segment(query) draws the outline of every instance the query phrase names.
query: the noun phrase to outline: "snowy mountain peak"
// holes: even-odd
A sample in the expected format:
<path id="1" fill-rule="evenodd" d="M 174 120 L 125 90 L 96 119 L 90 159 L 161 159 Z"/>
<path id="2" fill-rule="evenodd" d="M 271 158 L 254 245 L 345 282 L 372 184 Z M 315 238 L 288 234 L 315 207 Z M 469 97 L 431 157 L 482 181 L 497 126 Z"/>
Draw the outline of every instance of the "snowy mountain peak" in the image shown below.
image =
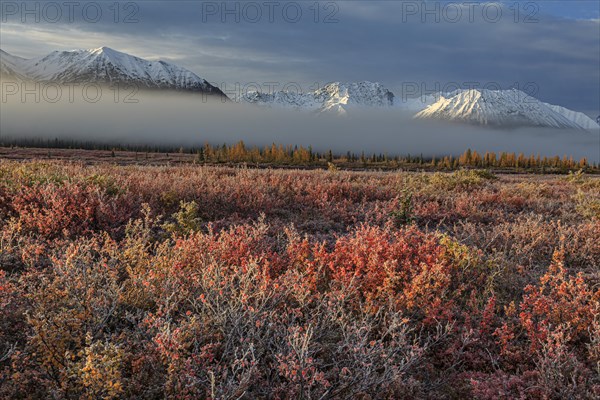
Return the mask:
<path id="1" fill-rule="evenodd" d="M 135 60 L 135 62 L 150 63 L 152 61 L 148 61 L 136 56 L 121 52 L 105 46 L 98 48 L 94 49 L 80 50 L 74 50 L 74 52 L 87 53 L 98 58 L 102 58 L 116 62 L 122 62 L 125 60 Z"/>
<path id="2" fill-rule="evenodd" d="M 334 82 L 314 91 L 303 93 L 284 91 L 279 91 L 271 93 L 250 92 L 242 96 L 242 100 L 249 103 L 270 107 L 279 107 L 340 114 L 346 114 L 349 108 L 364 107 L 388 107 L 393 105 L 394 94 L 379 83 L 365 81 L 361 82 L 349 83 Z"/>
<path id="3" fill-rule="evenodd" d="M 460 89 L 450 93 L 431 94 L 418 99 L 407 99 L 396 101 L 392 92 L 379 83 L 363 81 L 346 83 L 334 82 L 316 90 L 308 92 L 277 91 L 272 93 L 250 92 L 242 96 L 241 100 L 248 103 L 270 107 L 290 108 L 315 112 L 345 115 L 357 108 L 374 108 L 406 111 L 416 113 L 415 118 L 424 119 L 434 119 L 497 127 L 535 126 L 574 129 L 600 129 L 599 125 L 585 114 L 542 102 L 519 90 Z M 66 84 L 85 83 L 134 85 L 141 88 L 209 93 L 227 98 L 221 91 L 189 70 L 164 61 L 151 61 L 103 46 L 98 48 L 83 50 L 55 51 L 43 57 L 28 59 L 14 56 L 0 49 L 0 75 L 5 79 Z"/>
<path id="4" fill-rule="evenodd" d="M 416 113 L 415 118 L 422 119 L 435 119 L 496 127 L 514 127 L 525 126 L 576 129 L 596 129 L 600 128 L 595 122 L 584 114 L 542 102 L 517 89 L 501 90 L 479 89 L 461 89 L 448 93 L 437 93 L 418 99 L 406 99 L 402 102 L 395 102 L 393 93 L 379 83 L 365 82 L 345 83 L 336 82 L 328 84 L 317 90 L 306 93 L 279 91 L 272 93 L 251 92 L 241 97 L 244 102 L 269 107 L 289 108 L 299 110 L 306 110 L 320 113 L 324 112 L 345 115 L 353 108 L 388 108 L 392 106 L 399 110 Z"/>
<path id="5" fill-rule="evenodd" d="M 394 94 L 379 83 L 374 83 L 365 81 L 356 83 L 341 83 L 337 82 L 327 85 L 316 92 L 318 96 L 325 96 L 326 100 L 326 106 L 335 106 L 338 104 L 352 105 L 373 107 L 374 106 L 384 107 L 393 106 Z"/>
<path id="6" fill-rule="evenodd" d="M 164 61 L 150 61 L 118 51 L 108 47 L 101 47 L 93 49 L 65 51 L 55 51 L 45 56 L 28 60 L 2 54 L 2 59 L 7 59 L 6 67 L 17 71 L 29 80 L 65 84 L 80 83 L 115 84 L 134 85 L 140 88 L 153 89 L 164 89 L 182 91 L 202 92 L 221 96 L 225 96 L 221 91 L 189 70 Z"/>
<path id="7" fill-rule="evenodd" d="M 93 53 L 103 53 L 108 52 L 106 53 L 111 53 L 118 52 L 106 46 L 104 46 L 94 49 L 87 50 Z M 120 53 L 120 52 L 118 53 L 123 54 L 125 53 Z"/>
<path id="8" fill-rule="evenodd" d="M 586 129 L 586 128 L 562 113 L 555 111 L 551 106 L 536 99 L 517 89 L 505 90 L 472 89 L 468 90 L 459 90 L 445 94 L 440 94 L 435 102 L 415 115 L 415 118 L 424 119 L 436 119 L 497 127 L 511 127 L 522 126 L 545 127 L 576 129 Z"/>

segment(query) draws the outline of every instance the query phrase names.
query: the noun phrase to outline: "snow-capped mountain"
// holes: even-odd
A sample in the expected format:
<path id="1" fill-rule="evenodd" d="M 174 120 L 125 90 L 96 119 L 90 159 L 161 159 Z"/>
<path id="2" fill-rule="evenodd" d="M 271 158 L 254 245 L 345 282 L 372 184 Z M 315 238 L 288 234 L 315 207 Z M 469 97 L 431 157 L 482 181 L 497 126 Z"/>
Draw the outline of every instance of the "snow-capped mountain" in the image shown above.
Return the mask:
<path id="1" fill-rule="evenodd" d="M 280 108 L 290 108 L 300 110 L 316 110 L 323 104 L 315 97 L 314 92 L 304 93 L 285 91 L 279 91 L 271 93 L 266 93 L 254 91 L 250 91 L 250 92 L 243 94 L 240 99 L 243 102 L 249 103 L 261 106 Z"/>
<path id="2" fill-rule="evenodd" d="M 192 72 L 176 65 L 162 61 L 150 61 L 111 49 L 107 47 L 102 47 L 96 49 L 65 51 L 55 51 L 45 56 L 31 59 L 24 59 L 13 56 L 3 51 L 1 55 L 3 74 L 11 76 L 17 74 L 29 80 L 40 82 L 50 82 L 64 84 L 80 83 L 113 84 L 124 84 L 135 85 L 140 88 L 200 92 L 225 96 L 220 90 Z"/>
<path id="3" fill-rule="evenodd" d="M 438 100 L 414 116 L 419 119 L 435 119 L 496 127 L 514 127 L 523 126 L 574 129 L 587 129 L 577 121 L 584 121 L 580 114 L 570 110 L 558 111 L 552 106 L 542 102 L 516 89 L 504 90 L 470 89 L 472 90 L 458 90 L 448 94 L 440 95 Z"/>
<path id="4" fill-rule="evenodd" d="M 258 105 L 270 107 L 278 107 L 332 113 L 343 115 L 353 108 L 364 107 L 391 107 L 393 104 L 394 94 L 379 83 L 366 82 L 344 83 L 337 82 L 328 84 L 317 90 L 306 93 L 301 93 L 282 91 L 271 93 L 249 92 L 242 96 L 242 101 Z"/>
<path id="5" fill-rule="evenodd" d="M 431 94 L 413 99 L 395 100 L 394 94 L 379 83 L 361 82 L 357 83 L 331 83 L 316 91 L 305 93 L 300 93 L 280 91 L 272 93 L 251 92 L 242 97 L 242 101 L 263 106 L 287 108 L 320 112 L 331 112 L 344 115 L 354 108 L 368 107 L 389 108 L 414 113 L 416 119 L 436 119 L 495 127 L 519 127 L 523 126 L 574 129 L 599 129 L 599 125 L 585 114 L 542 102 L 517 89 L 505 90 L 457 90 L 453 92 Z"/>
<path id="6" fill-rule="evenodd" d="M 599 129 L 600 125 L 590 117 L 583 113 L 571 110 L 561 106 L 544 103 L 546 105 L 556 112 L 560 114 L 584 128 L 589 130 L 594 129 Z"/>
<path id="7" fill-rule="evenodd" d="M 579 129 L 600 129 L 599 125 L 585 114 L 540 101 L 516 89 L 508 90 L 459 90 L 449 93 L 432 94 L 416 99 L 397 100 L 392 92 L 379 83 L 365 81 L 354 83 L 331 83 L 317 90 L 305 93 L 280 91 L 272 93 L 249 92 L 241 97 L 243 102 L 264 106 L 285 108 L 343 115 L 361 108 L 377 108 L 414 113 L 416 119 L 434 119 L 497 127 L 512 127 L 525 126 Z M 27 59 L 11 55 L 0 49 L 0 75 L 4 79 L 57 83 L 62 84 L 83 83 L 135 85 L 139 88 L 207 93 L 227 97 L 222 91 L 187 69 L 162 61 L 150 61 L 105 47 L 96 49 L 65 51 L 55 51 L 43 57 Z"/>
<path id="8" fill-rule="evenodd" d="M 25 80 L 26 78 L 21 66 L 26 60 L 26 59 L 14 56 L 11 55 L 0 49 L 0 75 L 4 78 L 8 78 L 20 80 Z"/>

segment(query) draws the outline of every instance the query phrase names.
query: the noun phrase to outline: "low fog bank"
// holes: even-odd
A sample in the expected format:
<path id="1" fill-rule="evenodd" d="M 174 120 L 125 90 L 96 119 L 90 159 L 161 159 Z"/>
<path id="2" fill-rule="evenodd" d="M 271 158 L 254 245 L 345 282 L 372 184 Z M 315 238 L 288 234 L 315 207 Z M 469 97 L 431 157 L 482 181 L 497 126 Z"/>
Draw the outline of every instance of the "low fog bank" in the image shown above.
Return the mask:
<path id="1" fill-rule="evenodd" d="M 208 100 L 200 95 L 135 94 L 136 103 L 126 103 L 124 98 L 115 99 L 113 92 L 108 93 L 95 103 L 75 98 L 71 103 L 68 98 L 52 103 L 41 98 L 37 104 L 33 95 L 24 101 L 18 96 L 3 96 L 0 106 L 0 136 L 14 138 L 55 138 L 97 142 L 128 144 L 157 144 L 173 146 L 199 146 L 206 142 L 213 144 L 232 143 L 242 140 L 249 146 L 263 146 L 271 143 L 310 146 L 316 151 L 332 150 L 337 153 L 354 152 L 398 154 L 458 155 L 468 148 L 481 152 L 490 151 L 499 152 L 503 151 L 546 156 L 565 155 L 577 158 L 586 157 L 591 162 L 600 162 L 600 131 L 572 131 L 537 128 L 503 130 L 434 122 L 415 121 L 408 114 L 395 110 L 353 110 L 347 116 L 319 115 L 283 109 L 265 109 L 246 104 L 224 103 L 217 99 Z"/>

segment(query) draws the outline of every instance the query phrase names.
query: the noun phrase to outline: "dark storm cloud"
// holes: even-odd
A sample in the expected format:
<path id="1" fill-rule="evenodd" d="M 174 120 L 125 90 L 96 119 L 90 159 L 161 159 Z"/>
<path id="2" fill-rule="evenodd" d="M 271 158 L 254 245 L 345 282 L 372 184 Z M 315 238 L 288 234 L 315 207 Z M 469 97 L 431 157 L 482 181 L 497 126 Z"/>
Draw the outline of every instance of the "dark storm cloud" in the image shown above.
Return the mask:
<path id="1" fill-rule="evenodd" d="M 104 45 L 145 57 L 167 59 L 184 66 L 213 82 L 233 90 L 235 83 L 297 82 L 304 88 L 333 81 L 351 81 L 368 80 L 382 82 L 400 96 L 403 87 L 413 82 L 428 91 L 451 84 L 482 86 L 494 83 L 503 89 L 534 82 L 540 90 L 534 94 L 542 100 L 595 114 L 600 108 L 600 23 L 596 20 L 561 19 L 544 14 L 544 3 L 540 2 L 531 24 L 524 20 L 531 10 L 521 9 L 516 22 L 514 12 L 504 5 L 502 18 L 497 22 L 483 16 L 480 6 L 474 10 L 472 22 L 464 6 L 462 19 L 453 24 L 454 13 L 441 14 L 438 24 L 435 13 L 422 21 L 424 6 L 418 2 L 416 14 L 405 2 L 345 1 L 319 3 L 320 11 L 315 23 L 314 2 L 298 2 L 303 16 L 295 19 L 295 6 L 284 12 L 285 2 L 278 2 L 271 15 L 263 2 L 257 2 L 261 15 L 255 24 L 256 13 L 243 2 L 171 2 L 137 1 L 136 23 L 124 23 L 125 9 L 121 10 L 117 24 L 109 11 L 96 23 L 86 22 L 78 12 L 74 23 L 23 23 L 11 16 L 2 29 L 1 47 L 16 54 L 46 53 L 56 48 L 97 47 Z M 335 10 L 330 24 L 323 20 Z M 428 2 L 428 10 L 435 9 L 435 2 Z M 102 3 L 104 10 L 113 3 Z M 61 33 L 66 26 L 71 32 Z M 224 15 L 225 7 L 232 13 Z"/>

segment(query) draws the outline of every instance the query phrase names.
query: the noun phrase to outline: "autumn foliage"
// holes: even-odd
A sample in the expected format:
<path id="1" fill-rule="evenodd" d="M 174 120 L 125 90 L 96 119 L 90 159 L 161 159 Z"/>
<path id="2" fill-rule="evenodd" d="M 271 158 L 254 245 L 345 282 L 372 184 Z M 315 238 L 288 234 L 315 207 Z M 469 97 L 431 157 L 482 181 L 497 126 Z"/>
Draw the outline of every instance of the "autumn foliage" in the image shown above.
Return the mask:
<path id="1" fill-rule="evenodd" d="M 222 399 L 399 399 L 430 398 L 591 399 L 600 397 L 600 261 L 600 180 L 580 174 L 567 177 L 496 176 L 484 171 L 437 173 L 252 170 L 244 168 L 186 166 L 172 167 L 86 165 L 73 163 L 1 162 L 0 173 L 0 398 L 115 399 L 127 398 Z"/>

